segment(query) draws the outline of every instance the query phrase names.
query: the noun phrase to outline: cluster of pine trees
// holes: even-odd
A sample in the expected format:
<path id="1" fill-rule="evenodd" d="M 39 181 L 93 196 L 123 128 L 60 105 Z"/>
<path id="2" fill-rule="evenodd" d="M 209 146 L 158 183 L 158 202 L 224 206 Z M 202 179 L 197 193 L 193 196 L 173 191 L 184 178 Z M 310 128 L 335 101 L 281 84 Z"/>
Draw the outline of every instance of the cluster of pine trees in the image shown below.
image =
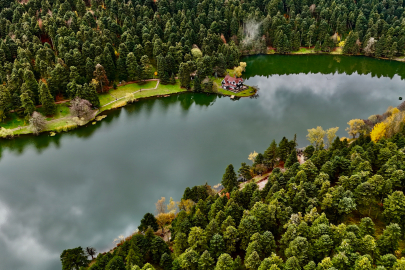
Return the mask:
<path id="1" fill-rule="evenodd" d="M 328 149 L 308 147 L 304 153 L 305 163 L 297 163 L 294 140 L 283 139 L 278 146 L 274 141 L 262 156 L 257 155 L 254 163 L 262 163 L 274 168 L 265 186 L 260 190 L 256 183 L 250 182 L 240 189 L 236 174 L 231 165 L 227 168 L 222 182 L 226 188 L 219 194 L 212 191 L 211 186 L 205 185 L 186 189 L 182 201 L 184 206 L 170 225 L 171 239 L 167 242 L 153 233 L 159 229 L 153 214 L 147 213 L 139 226 L 140 232 L 129 237 L 110 253 L 99 254 L 92 265 L 82 269 L 107 270 L 163 269 L 168 270 L 302 270 L 344 270 L 348 269 L 359 270 L 400 270 L 405 269 L 405 262 L 403 246 L 405 227 L 405 196 L 402 189 L 405 184 L 405 128 L 390 139 L 384 139 L 374 142 L 367 136 L 362 135 L 350 144 L 337 138 Z M 275 167 L 285 159 L 285 170 Z M 62 262 L 66 262 L 68 257 L 62 256 Z"/>
<path id="2" fill-rule="evenodd" d="M 43 104 L 48 115 L 55 111 L 52 102 L 57 96 L 66 98 L 79 97 L 90 100 L 94 107 L 99 105 L 96 93 L 108 89 L 108 85 L 117 80 L 144 80 L 152 77 L 154 67 L 163 83 L 173 83 L 176 76 L 180 77 L 181 87 L 201 89 L 201 83 L 209 74 L 223 75 L 227 69 L 238 65 L 241 52 L 247 49 L 254 53 L 266 52 L 268 46 L 274 46 L 280 54 L 297 50 L 302 46 L 317 46 L 318 50 L 329 51 L 342 39 L 346 39 L 344 53 L 356 53 L 363 50 L 367 55 L 392 57 L 402 54 L 405 43 L 403 20 L 403 0 L 362 0 L 358 1 L 344 0 L 250 0 L 246 1 L 224 0 L 161 1 L 141 0 L 130 1 L 122 0 L 37 0 L 21 1 L 1 0 L 0 8 L 0 120 L 5 119 L 8 111 L 13 109 L 29 117 L 36 105 Z M 242 42 L 251 24 L 256 25 L 255 40 L 247 44 Z M 199 48 L 201 53 L 192 54 L 193 45 Z M 195 72 L 196 80 L 192 82 L 189 75 Z"/>

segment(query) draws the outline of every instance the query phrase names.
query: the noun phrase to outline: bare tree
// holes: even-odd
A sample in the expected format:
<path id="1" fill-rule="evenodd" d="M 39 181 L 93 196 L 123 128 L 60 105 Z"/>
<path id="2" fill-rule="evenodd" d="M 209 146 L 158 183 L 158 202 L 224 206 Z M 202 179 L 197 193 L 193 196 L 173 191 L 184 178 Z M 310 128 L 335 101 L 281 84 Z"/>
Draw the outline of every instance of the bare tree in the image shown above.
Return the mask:
<path id="1" fill-rule="evenodd" d="M 90 102 L 84 99 L 82 99 L 78 97 L 77 97 L 71 101 L 71 104 L 70 111 L 72 115 L 81 119 L 81 118 L 85 118 L 83 119 L 86 120 L 90 119 L 92 115 L 91 104 Z"/>
<path id="2" fill-rule="evenodd" d="M 374 38 L 372 36 L 367 42 L 367 44 L 364 49 L 365 55 L 370 56 L 370 55 L 374 55 L 375 51 L 375 42 L 376 42 Z"/>
<path id="3" fill-rule="evenodd" d="M 32 130 L 34 134 L 38 135 L 41 131 L 45 129 L 47 124 L 46 121 L 45 117 L 38 112 L 34 111 L 29 121 L 30 125 L 30 129 Z"/>
<path id="4" fill-rule="evenodd" d="M 157 201 L 156 205 L 156 209 L 157 215 L 161 214 L 162 213 L 166 213 L 165 197 L 161 197 L 161 199 Z"/>
<path id="5" fill-rule="evenodd" d="M 92 261 L 96 253 L 96 249 L 92 247 L 86 247 L 86 251 L 87 255 L 92 257 Z"/>

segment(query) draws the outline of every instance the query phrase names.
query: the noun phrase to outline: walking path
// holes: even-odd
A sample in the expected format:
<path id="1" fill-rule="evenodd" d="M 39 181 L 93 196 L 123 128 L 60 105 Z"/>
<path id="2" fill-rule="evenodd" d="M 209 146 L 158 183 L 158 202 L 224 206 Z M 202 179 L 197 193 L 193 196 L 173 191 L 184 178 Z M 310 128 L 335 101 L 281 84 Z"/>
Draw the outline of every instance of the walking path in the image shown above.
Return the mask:
<path id="1" fill-rule="evenodd" d="M 159 81 L 160 82 L 157 78 L 156 81 L 157 79 L 157 83 L 155 87 L 154 88 L 144 89 L 139 90 L 131 93 L 129 94 L 134 94 L 139 92 L 151 90 L 156 90 L 159 85 Z M 125 99 L 127 97 L 125 96 L 124 96 L 120 98 L 117 98 L 114 100 L 100 107 L 102 108 L 107 106 L 119 100 Z M 156 80 L 154 79 L 150 79 L 152 80 L 147 80 L 149 81 Z"/>
<path id="2" fill-rule="evenodd" d="M 156 90 L 159 85 L 159 79 L 149 79 L 144 81 L 157 81 L 157 83 L 155 87 L 154 88 L 144 89 L 139 90 L 129 94 L 134 94 L 138 92 L 152 90 Z M 73 118 L 72 116 L 66 116 L 64 117 L 55 119 L 47 121 L 47 125 L 48 124 L 63 120 L 69 120 Z M 126 96 L 119 98 L 117 98 L 111 94 L 112 96 L 116 98 L 116 99 L 100 107 L 101 108 L 105 107 L 119 100 L 125 99 L 127 97 Z M 20 130 L 29 126 L 27 125 L 23 126 L 20 126 L 16 128 L 10 130 L 14 132 L 15 131 Z M 55 104 L 66 103 L 64 102 L 68 102 L 71 100 L 62 100 L 64 101 L 55 102 Z M 96 116 L 99 111 L 98 109 L 95 114 Z M 128 84 L 135 83 L 137 82 L 129 82 L 131 83 L 126 83 Z M 42 107 L 42 105 L 39 105 L 35 107 Z M 12 112 L 14 111 L 9 111 Z"/>
<path id="3" fill-rule="evenodd" d="M 60 121 L 67 120 L 71 120 L 73 117 L 69 115 L 70 116 L 67 116 L 60 118 L 55 119 L 47 121 L 47 125 L 48 124 Z M 20 126 L 16 128 L 12 129 L 9 129 L 14 132 L 15 131 L 28 127 L 30 126 L 28 125 L 24 126 Z M 92 118 L 93 118 L 98 114 L 99 110 L 95 110 L 95 112 L 93 114 Z"/>

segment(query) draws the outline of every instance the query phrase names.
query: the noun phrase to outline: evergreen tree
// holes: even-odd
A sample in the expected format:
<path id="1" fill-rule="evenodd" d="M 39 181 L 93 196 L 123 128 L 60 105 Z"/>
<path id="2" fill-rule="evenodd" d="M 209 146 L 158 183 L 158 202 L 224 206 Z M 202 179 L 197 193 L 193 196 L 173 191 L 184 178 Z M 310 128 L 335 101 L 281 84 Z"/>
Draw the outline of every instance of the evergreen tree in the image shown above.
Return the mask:
<path id="1" fill-rule="evenodd" d="M 232 191 L 235 187 L 238 187 L 238 184 L 236 175 L 234 171 L 234 168 L 232 164 L 230 164 L 226 169 L 225 173 L 222 178 L 222 184 L 226 189 L 228 192 Z"/>
<path id="2" fill-rule="evenodd" d="M 41 103 L 44 109 L 45 114 L 47 115 L 51 115 L 55 113 L 56 107 L 54 100 L 48 88 L 47 84 L 41 81 L 39 87 L 39 95 Z"/>
<path id="3" fill-rule="evenodd" d="M 190 81 L 191 83 L 190 72 L 189 67 L 187 63 L 181 63 L 180 65 L 179 72 L 180 86 L 185 88 L 188 89 L 190 88 Z"/>
<path id="4" fill-rule="evenodd" d="M 28 93 L 29 92 L 23 92 L 20 96 L 21 102 L 21 106 L 24 110 L 24 112 L 26 120 L 28 120 L 31 116 L 34 110 L 35 110 L 35 106 L 33 101 L 31 97 Z"/>
<path id="5" fill-rule="evenodd" d="M 126 61 L 128 63 L 126 63 L 128 71 L 128 80 L 133 81 L 135 81 L 139 79 L 139 67 L 134 54 L 132 52 L 128 54 Z"/>
<path id="6" fill-rule="evenodd" d="M 295 148 L 290 154 L 287 159 L 284 166 L 288 168 L 291 167 L 294 163 L 298 162 L 297 154 Z"/>

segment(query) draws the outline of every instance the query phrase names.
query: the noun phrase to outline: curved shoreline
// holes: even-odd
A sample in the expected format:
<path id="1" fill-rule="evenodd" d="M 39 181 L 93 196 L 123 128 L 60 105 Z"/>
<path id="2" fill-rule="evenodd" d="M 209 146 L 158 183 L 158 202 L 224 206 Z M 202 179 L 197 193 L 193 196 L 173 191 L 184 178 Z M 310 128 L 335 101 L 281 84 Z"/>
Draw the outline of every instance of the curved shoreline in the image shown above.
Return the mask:
<path id="1" fill-rule="evenodd" d="M 74 129 L 88 125 L 91 121 L 94 125 L 98 121 L 100 121 L 104 118 L 97 119 L 98 116 L 102 115 L 102 113 L 116 109 L 119 109 L 133 103 L 128 101 L 126 96 L 122 96 L 103 105 L 93 112 L 95 112 L 92 118 L 87 121 L 84 121 L 79 124 L 73 121 L 73 117 L 70 115 L 63 117 L 47 121 L 48 127 L 44 130 L 40 132 L 42 134 L 48 132 L 50 136 L 54 136 L 58 133 L 67 132 Z M 179 91 L 171 93 L 165 93 L 153 94 L 149 96 L 141 97 L 135 99 L 134 102 L 150 98 L 166 97 L 170 96 L 174 94 L 179 94 L 189 92 L 199 93 L 179 87 Z M 13 131 L 13 137 L 9 139 L 11 139 L 22 136 L 32 136 L 33 132 L 29 129 L 29 125 L 25 125 L 9 130 Z M 145 81 L 158 81 L 155 87 L 146 89 L 142 89 L 132 92 L 127 92 L 130 94 L 142 93 L 153 90 L 157 90 L 160 84 L 160 79 L 149 79 Z M 249 97 L 254 95 L 258 92 L 254 87 L 249 86 L 248 90 L 253 88 L 255 91 L 249 95 L 243 96 L 239 96 L 234 93 L 229 94 L 225 93 L 206 93 L 211 94 L 241 98 L 242 97 Z M 61 128 L 66 127 L 66 129 L 60 130 L 54 127 L 49 127 L 49 124 L 57 124 L 63 122 L 65 125 Z M 136 81 L 123 84 L 117 86 L 119 87 L 139 83 Z M 123 101 L 122 105 L 118 103 L 119 101 Z M 71 101 L 69 100 L 65 100 L 64 103 Z"/>

